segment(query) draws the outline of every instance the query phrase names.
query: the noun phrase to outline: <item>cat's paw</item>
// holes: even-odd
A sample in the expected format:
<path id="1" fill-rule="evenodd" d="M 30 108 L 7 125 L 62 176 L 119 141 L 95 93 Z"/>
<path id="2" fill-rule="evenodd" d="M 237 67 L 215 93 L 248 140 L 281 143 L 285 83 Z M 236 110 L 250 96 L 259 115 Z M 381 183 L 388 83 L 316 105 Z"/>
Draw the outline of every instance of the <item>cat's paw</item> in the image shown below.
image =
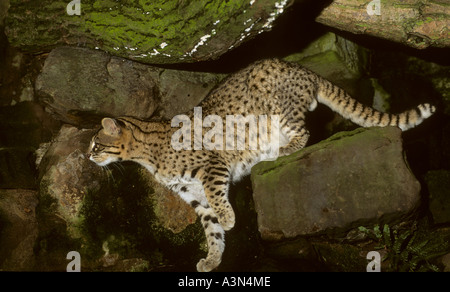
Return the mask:
<path id="1" fill-rule="evenodd" d="M 288 155 L 292 154 L 292 150 L 291 149 L 284 146 L 282 147 L 280 147 L 279 150 L 278 157 L 288 156 Z"/>
<path id="2" fill-rule="evenodd" d="M 202 259 L 197 263 L 196 267 L 198 272 L 209 272 L 214 269 L 220 264 L 220 259 L 219 261 L 211 259 L 205 258 L 207 259 Z"/>
<path id="3" fill-rule="evenodd" d="M 219 222 L 224 230 L 227 231 L 231 230 L 234 226 L 235 224 L 235 220 L 233 217 L 232 219 L 228 218 L 221 220 L 220 216 L 219 218 Z"/>

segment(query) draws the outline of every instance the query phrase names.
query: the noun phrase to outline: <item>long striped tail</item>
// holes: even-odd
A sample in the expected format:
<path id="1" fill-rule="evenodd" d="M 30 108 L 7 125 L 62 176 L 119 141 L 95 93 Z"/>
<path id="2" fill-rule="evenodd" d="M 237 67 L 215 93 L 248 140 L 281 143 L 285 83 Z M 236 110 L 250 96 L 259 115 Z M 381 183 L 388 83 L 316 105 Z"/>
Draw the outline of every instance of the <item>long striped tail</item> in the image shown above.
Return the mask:
<path id="1" fill-rule="evenodd" d="M 399 114 L 394 114 L 384 113 L 362 104 L 354 99 L 342 89 L 325 79 L 319 79 L 319 85 L 317 98 L 318 102 L 323 103 L 339 114 L 357 124 L 364 127 L 378 126 L 382 127 L 387 126 L 396 126 L 400 128 L 404 131 L 419 125 L 422 121 L 431 116 L 436 110 L 435 106 L 427 103 L 421 104 L 415 108 Z"/>

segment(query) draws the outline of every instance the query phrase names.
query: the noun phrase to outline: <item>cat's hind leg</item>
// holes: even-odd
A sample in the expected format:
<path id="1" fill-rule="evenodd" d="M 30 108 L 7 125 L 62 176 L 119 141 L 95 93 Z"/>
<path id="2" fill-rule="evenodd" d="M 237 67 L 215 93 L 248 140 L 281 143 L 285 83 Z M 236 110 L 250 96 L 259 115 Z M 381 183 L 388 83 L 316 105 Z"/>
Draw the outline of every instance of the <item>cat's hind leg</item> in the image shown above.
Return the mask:
<path id="1" fill-rule="evenodd" d="M 301 130 L 289 130 L 287 134 L 289 140 L 288 144 L 280 148 L 279 152 L 280 156 L 290 155 L 294 152 L 304 148 L 309 138 L 309 131 L 304 128 L 299 129 Z"/>

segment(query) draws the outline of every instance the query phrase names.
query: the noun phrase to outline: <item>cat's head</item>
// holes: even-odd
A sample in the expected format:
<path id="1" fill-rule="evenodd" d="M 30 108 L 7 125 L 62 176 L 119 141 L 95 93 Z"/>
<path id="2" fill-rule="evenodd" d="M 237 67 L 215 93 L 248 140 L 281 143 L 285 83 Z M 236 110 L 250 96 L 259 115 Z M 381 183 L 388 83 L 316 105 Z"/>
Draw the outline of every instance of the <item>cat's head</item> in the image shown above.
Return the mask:
<path id="1" fill-rule="evenodd" d="M 91 141 L 87 155 L 88 158 L 100 166 L 104 166 L 110 163 L 126 160 L 127 152 L 127 147 L 129 144 L 129 131 L 123 122 L 110 118 L 104 118 L 102 121 L 102 127 L 93 137 Z"/>

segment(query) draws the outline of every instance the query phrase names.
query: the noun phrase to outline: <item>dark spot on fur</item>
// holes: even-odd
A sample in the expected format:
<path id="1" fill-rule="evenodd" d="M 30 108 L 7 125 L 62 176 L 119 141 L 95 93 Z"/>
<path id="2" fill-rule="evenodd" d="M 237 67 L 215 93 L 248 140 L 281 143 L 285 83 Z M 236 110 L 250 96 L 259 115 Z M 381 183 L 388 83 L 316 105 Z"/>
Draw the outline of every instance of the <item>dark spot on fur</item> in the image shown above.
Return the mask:
<path id="1" fill-rule="evenodd" d="M 196 169 L 192 170 L 191 174 L 191 178 L 195 178 L 195 177 L 197 173 L 200 169 L 201 168 L 194 168 Z"/>
<path id="2" fill-rule="evenodd" d="M 200 203 L 197 201 L 195 200 L 190 203 L 193 208 L 196 208 Z"/>

